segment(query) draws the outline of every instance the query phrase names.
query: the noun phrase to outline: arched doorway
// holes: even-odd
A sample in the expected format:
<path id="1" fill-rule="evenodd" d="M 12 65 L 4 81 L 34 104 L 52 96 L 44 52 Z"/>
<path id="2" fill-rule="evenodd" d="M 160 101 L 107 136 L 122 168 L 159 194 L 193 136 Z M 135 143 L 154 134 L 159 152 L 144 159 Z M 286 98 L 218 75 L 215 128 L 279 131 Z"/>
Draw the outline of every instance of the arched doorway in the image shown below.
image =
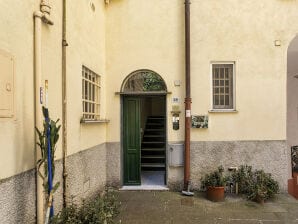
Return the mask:
<path id="1" fill-rule="evenodd" d="M 145 188 L 154 186 L 165 187 L 166 179 L 166 98 L 167 90 L 165 82 L 156 72 L 149 70 L 138 70 L 127 76 L 123 83 L 121 88 L 122 102 L 122 128 L 123 168 L 123 185 L 140 185 Z"/>

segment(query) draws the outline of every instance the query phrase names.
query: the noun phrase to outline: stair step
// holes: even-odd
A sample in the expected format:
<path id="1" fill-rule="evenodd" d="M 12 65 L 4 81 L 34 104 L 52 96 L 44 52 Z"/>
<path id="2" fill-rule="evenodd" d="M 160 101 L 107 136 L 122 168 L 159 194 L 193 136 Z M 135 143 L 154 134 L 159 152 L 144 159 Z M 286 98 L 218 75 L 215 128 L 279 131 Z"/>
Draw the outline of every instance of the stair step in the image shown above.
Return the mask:
<path id="1" fill-rule="evenodd" d="M 159 134 L 154 135 L 144 134 L 143 138 L 144 136 L 144 138 L 149 137 L 159 137 L 160 138 L 165 136 L 163 135 L 157 135 Z"/>
<path id="2" fill-rule="evenodd" d="M 143 159 L 163 159 L 166 157 L 163 155 L 144 155 L 140 157 Z"/>
<path id="3" fill-rule="evenodd" d="M 162 123 L 147 123 L 146 126 L 164 126 L 164 124 Z"/>
<path id="4" fill-rule="evenodd" d="M 166 142 L 162 141 L 144 141 L 141 143 L 146 144 L 163 144 Z"/>
<path id="5" fill-rule="evenodd" d="M 165 151 L 165 148 L 142 148 L 141 151 Z"/>
<path id="6" fill-rule="evenodd" d="M 149 132 L 158 131 L 162 131 L 165 129 L 163 128 L 148 128 L 150 129 L 145 129 L 145 133 L 147 130 Z"/>
<path id="7" fill-rule="evenodd" d="M 163 116 L 150 116 L 146 119 L 165 119 L 165 117 Z"/>
<path id="8" fill-rule="evenodd" d="M 163 163 L 143 163 L 142 162 L 141 167 L 155 167 L 158 168 L 156 167 L 160 168 L 164 168 L 165 166 L 165 164 Z"/>

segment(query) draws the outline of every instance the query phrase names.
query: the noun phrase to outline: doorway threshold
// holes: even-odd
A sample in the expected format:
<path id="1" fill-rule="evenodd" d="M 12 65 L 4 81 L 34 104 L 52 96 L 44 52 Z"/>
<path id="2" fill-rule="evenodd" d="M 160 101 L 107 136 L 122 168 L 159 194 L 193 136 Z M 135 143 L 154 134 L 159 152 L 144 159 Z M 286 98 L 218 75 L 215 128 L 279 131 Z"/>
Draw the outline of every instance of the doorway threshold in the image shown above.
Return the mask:
<path id="1" fill-rule="evenodd" d="M 165 171 L 142 171 L 141 174 L 141 185 L 136 185 L 124 186 L 119 190 L 151 190 L 164 191 L 168 191 L 169 189 L 164 183 Z"/>
<path id="2" fill-rule="evenodd" d="M 123 191 L 169 191 L 169 188 L 165 185 L 137 185 L 135 186 L 123 186 L 118 190 Z"/>

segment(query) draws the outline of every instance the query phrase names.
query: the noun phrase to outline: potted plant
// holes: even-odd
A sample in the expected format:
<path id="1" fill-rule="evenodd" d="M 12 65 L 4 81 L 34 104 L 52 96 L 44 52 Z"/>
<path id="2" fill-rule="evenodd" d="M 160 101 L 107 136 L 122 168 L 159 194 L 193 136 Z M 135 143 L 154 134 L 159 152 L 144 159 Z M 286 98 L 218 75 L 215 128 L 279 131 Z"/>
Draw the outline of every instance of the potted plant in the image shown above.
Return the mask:
<path id="1" fill-rule="evenodd" d="M 298 176 L 298 146 L 293 146 L 292 148 L 291 155 L 292 163 L 292 167 L 293 177 Z"/>
<path id="2" fill-rule="evenodd" d="M 268 199 L 274 197 L 274 195 L 278 192 L 279 188 L 278 184 L 271 176 L 271 174 L 266 173 L 262 170 L 255 170 L 252 178 L 251 183 L 249 186 L 249 191 L 247 195 L 248 199 L 255 201 L 262 204 Z"/>
<path id="3" fill-rule="evenodd" d="M 298 199 L 298 146 L 292 146 L 291 149 L 291 156 L 292 174 L 292 178 L 290 179 L 288 179 L 288 193 L 297 199 Z"/>
<path id="4" fill-rule="evenodd" d="M 205 175 L 205 176 L 201 178 L 201 188 L 202 190 L 206 190 L 207 195 L 207 199 L 208 199 L 215 202 L 222 201 L 224 200 L 224 195 L 226 180 L 223 173 L 224 173 L 224 168 L 221 166 L 219 166 L 218 169 L 210 173 L 206 174 Z"/>
<path id="5" fill-rule="evenodd" d="M 274 197 L 274 195 L 278 192 L 279 188 L 277 181 L 275 181 L 269 173 L 266 173 L 262 170 L 253 170 L 251 166 L 246 165 L 242 165 L 239 169 L 232 174 L 232 180 L 239 185 L 239 193 L 242 194 L 246 195 L 246 197 L 250 200 L 255 201 L 262 204 L 268 199 Z"/>

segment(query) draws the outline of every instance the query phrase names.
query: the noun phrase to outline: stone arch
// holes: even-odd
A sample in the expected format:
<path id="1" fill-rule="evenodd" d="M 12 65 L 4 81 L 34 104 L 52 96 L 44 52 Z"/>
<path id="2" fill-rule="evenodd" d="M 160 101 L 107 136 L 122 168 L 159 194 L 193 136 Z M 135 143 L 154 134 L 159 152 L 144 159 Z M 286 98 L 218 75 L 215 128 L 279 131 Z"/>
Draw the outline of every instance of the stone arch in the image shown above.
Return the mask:
<path id="1" fill-rule="evenodd" d="M 144 93 L 149 92 L 147 93 L 153 92 L 157 92 L 166 93 L 167 91 L 167 87 L 165 82 L 161 76 L 157 73 L 151 70 L 147 69 L 140 69 L 142 70 L 137 70 L 129 74 L 122 83 L 121 90 L 122 93 Z"/>

